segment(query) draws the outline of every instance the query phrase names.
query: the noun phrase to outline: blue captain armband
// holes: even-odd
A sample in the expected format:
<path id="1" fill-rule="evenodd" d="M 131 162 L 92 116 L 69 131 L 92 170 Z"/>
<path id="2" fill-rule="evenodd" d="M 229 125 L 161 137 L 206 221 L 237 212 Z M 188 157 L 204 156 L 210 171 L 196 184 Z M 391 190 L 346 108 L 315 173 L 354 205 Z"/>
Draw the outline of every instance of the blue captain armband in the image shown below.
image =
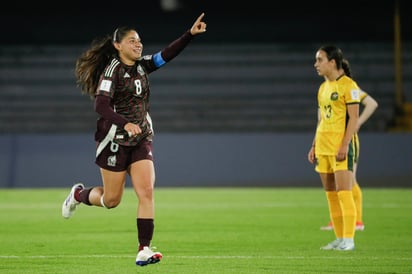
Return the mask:
<path id="1" fill-rule="evenodd" d="M 164 65 L 165 63 L 166 65 L 166 61 L 162 58 L 161 53 L 162 52 L 159 52 L 153 55 L 153 61 L 156 67 L 158 68 Z"/>

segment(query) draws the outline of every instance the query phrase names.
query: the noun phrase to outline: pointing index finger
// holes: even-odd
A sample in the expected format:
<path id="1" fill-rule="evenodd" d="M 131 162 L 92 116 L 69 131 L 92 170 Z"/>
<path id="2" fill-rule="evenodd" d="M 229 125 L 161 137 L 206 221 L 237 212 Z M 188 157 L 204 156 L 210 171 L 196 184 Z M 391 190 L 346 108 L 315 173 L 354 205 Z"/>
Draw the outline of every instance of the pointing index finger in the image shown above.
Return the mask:
<path id="1" fill-rule="evenodd" d="M 201 22 L 205 14 L 203 13 L 205 12 L 201 13 L 201 15 L 197 18 L 196 22 Z"/>

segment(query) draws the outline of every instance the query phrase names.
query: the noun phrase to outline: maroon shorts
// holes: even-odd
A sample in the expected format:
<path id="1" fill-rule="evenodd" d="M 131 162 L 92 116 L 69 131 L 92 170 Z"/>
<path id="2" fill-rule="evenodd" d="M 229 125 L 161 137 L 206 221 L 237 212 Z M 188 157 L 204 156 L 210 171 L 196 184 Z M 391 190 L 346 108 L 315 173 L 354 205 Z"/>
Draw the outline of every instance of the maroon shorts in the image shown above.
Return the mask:
<path id="1" fill-rule="evenodd" d="M 135 162 L 146 159 L 153 161 L 152 148 L 152 142 L 148 140 L 142 140 L 138 145 L 134 146 L 125 146 L 110 142 L 101 152 L 96 159 L 95 162 L 99 167 L 112 171 L 123 171 L 127 170 L 130 165 Z"/>

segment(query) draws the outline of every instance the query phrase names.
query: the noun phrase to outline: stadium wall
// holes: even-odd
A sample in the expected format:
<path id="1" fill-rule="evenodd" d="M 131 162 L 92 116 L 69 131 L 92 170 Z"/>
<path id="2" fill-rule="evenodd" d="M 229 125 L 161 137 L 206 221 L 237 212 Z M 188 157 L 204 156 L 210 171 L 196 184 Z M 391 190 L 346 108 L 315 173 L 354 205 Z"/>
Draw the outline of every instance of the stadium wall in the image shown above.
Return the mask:
<path id="1" fill-rule="evenodd" d="M 313 137 L 311 133 L 226 134 L 200 133 L 198 134 L 156 134 L 154 141 L 154 150 L 157 187 L 196 187 L 219 186 L 241 187 L 256 186 L 264 187 L 305 186 L 320 186 L 320 181 L 312 166 L 307 160 L 307 153 Z M 95 146 L 92 134 L 50 135 L 0 134 L 0 188 L 53 187 L 69 187 L 74 183 L 80 181 L 88 185 L 101 185 L 99 169 L 94 163 Z M 412 133 L 361 133 L 361 156 L 358 174 L 359 183 L 365 187 L 412 187 Z M 129 180 L 127 186 L 131 186 Z"/>

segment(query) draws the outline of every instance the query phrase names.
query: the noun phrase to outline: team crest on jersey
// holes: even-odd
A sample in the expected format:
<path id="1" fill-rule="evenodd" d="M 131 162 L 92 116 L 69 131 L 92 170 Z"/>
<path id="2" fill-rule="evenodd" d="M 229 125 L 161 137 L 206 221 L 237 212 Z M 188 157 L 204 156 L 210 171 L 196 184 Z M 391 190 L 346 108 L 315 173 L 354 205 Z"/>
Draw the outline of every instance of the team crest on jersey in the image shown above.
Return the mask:
<path id="1" fill-rule="evenodd" d="M 336 91 L 332 93 L 330 97 L 331 100 L 334 101 L 338 100 L 339 97 L 338 92 L 336 92 Z"/>
<path id="2" fill-rule="evenodd" d="M 116 160 L 116 155 L 111 155 L 113 156 L 109 156 L 107 160 L 107 164 L 108 166 L 112 166 L 112 167 L 116 166 L 117 158 Z"/>

